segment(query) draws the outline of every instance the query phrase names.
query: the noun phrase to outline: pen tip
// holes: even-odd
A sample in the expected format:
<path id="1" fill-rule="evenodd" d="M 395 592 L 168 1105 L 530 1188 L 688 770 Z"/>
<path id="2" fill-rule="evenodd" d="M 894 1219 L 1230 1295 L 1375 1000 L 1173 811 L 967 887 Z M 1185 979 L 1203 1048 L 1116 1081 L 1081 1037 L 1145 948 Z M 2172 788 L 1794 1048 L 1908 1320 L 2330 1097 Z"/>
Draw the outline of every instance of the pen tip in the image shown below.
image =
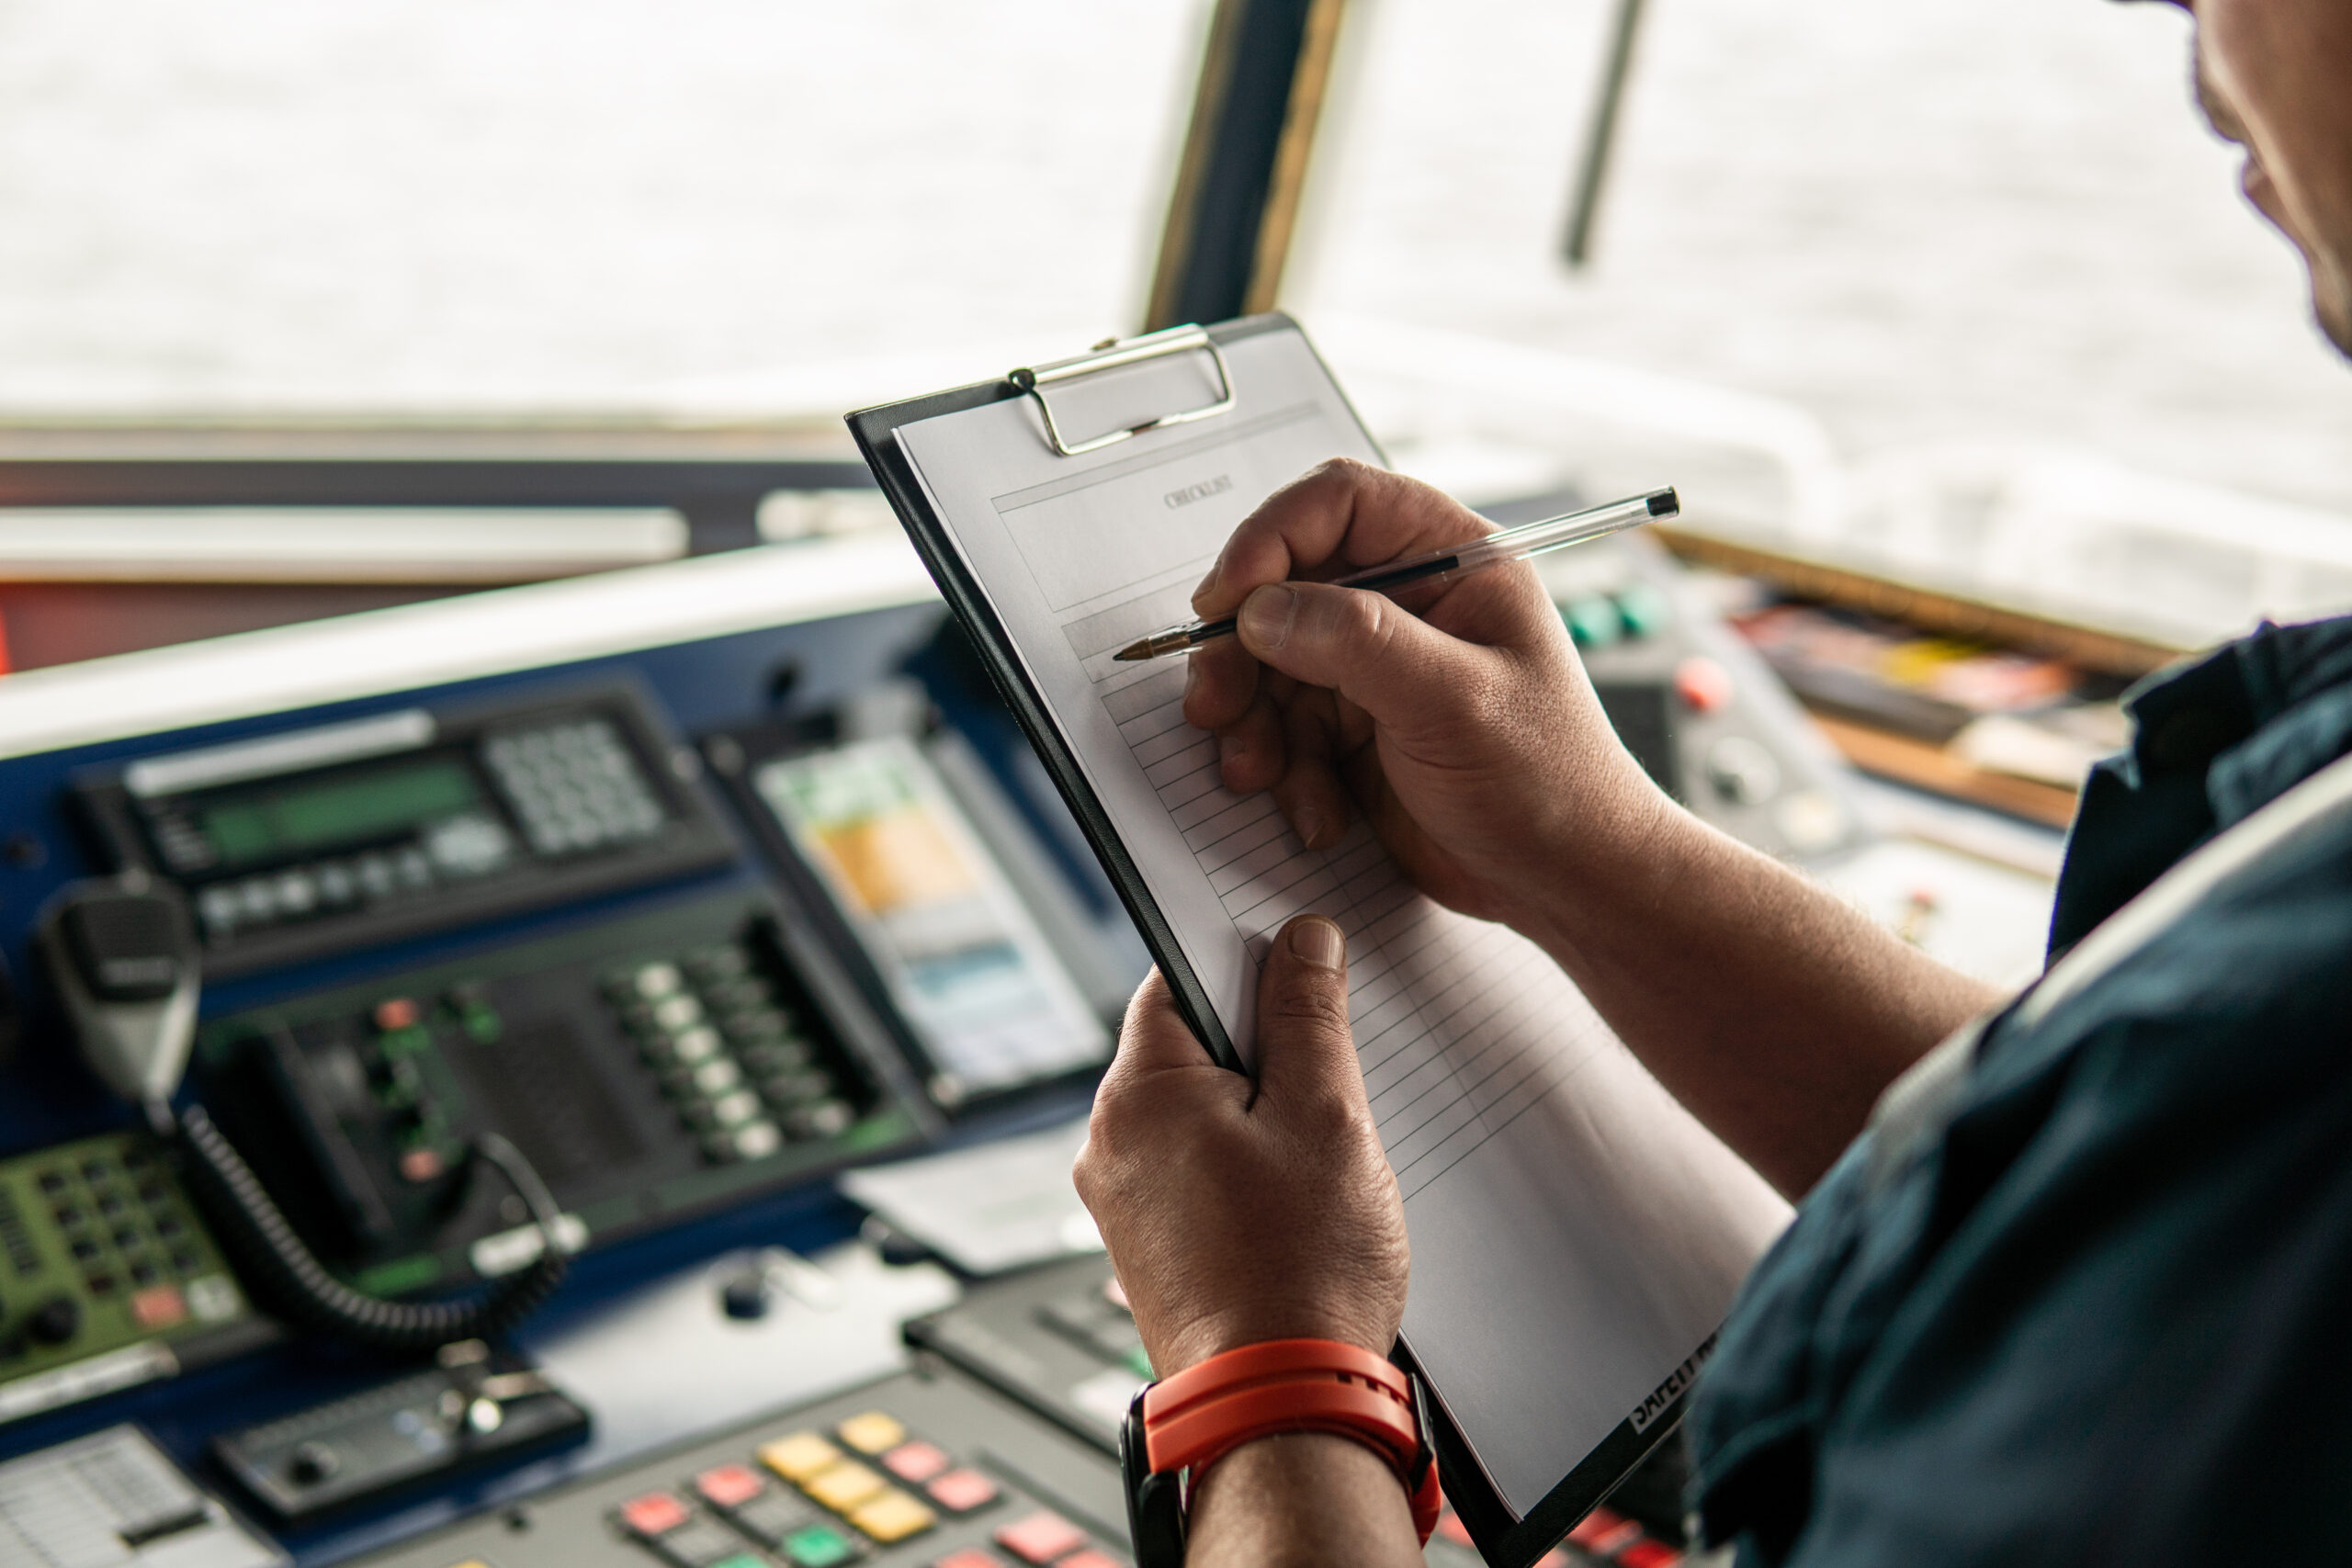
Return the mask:
<path id="1" fill-rule="evenodd" d="M 1647 509 L 1650 515 L 1654 517 L 1679 515 L 1679 495 L 1675 488 L 1670 487 L 1652 493 L 1647 499 Z"/>
<path id="2" fill-rule="evenodd" d="M 1133 643 L 1119 650 L 1114 656 L 1115 661 L 1138 661 L 1148 659 L 1150 655 L 1148 639 Z"/>

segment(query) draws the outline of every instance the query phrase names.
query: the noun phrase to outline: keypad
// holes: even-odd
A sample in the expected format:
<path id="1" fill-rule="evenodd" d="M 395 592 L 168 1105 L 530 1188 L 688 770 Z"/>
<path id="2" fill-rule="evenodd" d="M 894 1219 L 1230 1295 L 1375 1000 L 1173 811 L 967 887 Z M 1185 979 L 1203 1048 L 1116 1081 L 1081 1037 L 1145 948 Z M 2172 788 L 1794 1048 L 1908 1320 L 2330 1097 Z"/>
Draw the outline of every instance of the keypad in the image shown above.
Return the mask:
<path id="1" fill-rule="evenodd" d="M 611 1516 L 616 1529 L 670 1568 L 828 1568 L 885 1557 L 876 1568 L 1126 1568 L 1125 1559 L 1051 1508 L 1024 1496 L 885 1410 L 866 1410 L 821 1431 L 811 1427 L 780 1433 L 756 1444 L 743 1461 L 712 1465 L 671 1489 L 646 1493 L 620 1503 Z M 944 1529 L 962 1529 L 966 1540 L 921 1548 Z"/>
<path id="2" fill-rule="evenodd" d="M 763 1158 L 793 1142 L 832 1138 L 854 1125 L 857 1114 L 841 1081 L 817 1051 L 808 1021 L 775 989 L 742 944 L 730 942 L 622 965 L 605 976 L 605 992 L 656 1074 L 682 1122 L 695 1134 L 707 1161 L 715 1165 Z"/>
<path id="3" fill-rule="evenodd" d="M 242 1308 L 233 1285 L 198 1249 L 186 1244 L 190 1224 L 181 1196 L 157 1176 L 152 1155 L 134 1144 L 116 1154 L 69 1161 L 38 1169 L 32 1180 L 88 1296 L 98 1301 L 127 1298 L 132 1320 L 144 1332 L 171 1328 L 189 1320 L 220 1321 Z M 13 1206 L 0 1220 L 11 1265 L 17 1276 L 28 1279 L 40 1270 L 40 1258 Z"/>
<path id="4" fill-rule="evenodd" d="M 492 735 L 483 744 L 482 757 L 520 822 L 532 850 L 541 856 L 560 855 L 646 838 L 658 830 L 665 818 L 630 750 L 608 719 L 587 717 Z"/>

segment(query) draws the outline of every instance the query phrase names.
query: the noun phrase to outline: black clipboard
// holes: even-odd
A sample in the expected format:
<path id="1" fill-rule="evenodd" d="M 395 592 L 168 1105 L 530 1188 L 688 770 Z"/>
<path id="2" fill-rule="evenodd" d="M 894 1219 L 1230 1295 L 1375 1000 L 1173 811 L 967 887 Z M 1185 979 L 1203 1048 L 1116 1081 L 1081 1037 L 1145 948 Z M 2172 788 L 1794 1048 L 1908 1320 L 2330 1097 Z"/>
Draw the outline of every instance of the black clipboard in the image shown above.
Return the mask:
<path id="1" fill-rule="evenodd" d="M 1300 330 L 1286 313 L 1273 312 L 1099 344 L 1089 354 L 934 394 L 852 412 L 845 423 L 950 608 L 975 640 L 986 667 L 1093 850 L 1196 1036 L 1220 1066 L 1243 1071 L 1240 1059 L 1167 920 L 1015 651 L 1011 638 L 933 507 L 895 435 L 899 427 L 1013 399 L 1035 399 L 1046 440 L 1063 457 L 1078 456 L 1164 425 L 1219 417 L 1232 408 L 1230 375 L 1219 349 L 1261 333 Z M 1401 1340 L 1391 1357 L 1433 1394 L 1427 1410 L 1444 1492 L 1483 1557 L 1495 1568 L 1529 1568 L 1678 1427 L 1695 1366 L 1713 1346 L 1712 1339 L 1662 1385 L 1641 1414 L 1622 1423 L 1522 1517 L 1512 1510 L 1407 1346 Z M 1056 422 L 1049 389 L 1091 374 L 1185 352 L 1212 356 L 1226 398 L 1081 441 L 1069 441 Z"/>

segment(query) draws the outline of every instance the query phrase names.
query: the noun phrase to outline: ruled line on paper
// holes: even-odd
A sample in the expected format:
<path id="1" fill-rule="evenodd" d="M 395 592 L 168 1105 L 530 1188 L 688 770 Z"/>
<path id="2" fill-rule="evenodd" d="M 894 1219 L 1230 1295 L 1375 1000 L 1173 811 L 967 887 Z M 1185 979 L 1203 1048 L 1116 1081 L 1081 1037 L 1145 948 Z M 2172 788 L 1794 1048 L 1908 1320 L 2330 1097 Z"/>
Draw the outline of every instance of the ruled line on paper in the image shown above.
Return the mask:
<path id="1" fill-rule="evenodd" d="M 1285 921 L 1309 910 L 1333 918 L 1351 942 L 1350 1010 L 1376 1127 L 1407 1197 L 1429 1185 L 1541 1100 L 1555 1056 L 1527 1031 L 1527 1010 L 1515 1005 L 1545 975 L 1541 952 L 1490 927 L 1466 927 L 1423 899 L 1361 820 L 1336 846 L 1315 852 L 1300 843 L 1269 795 L 1236 795 L 1222 785 L 1215 740 L 1182 719 L 1184 672 L 1182 667 L 1139 672 L 1112 669 L 1097 680 L 1098 695 L 1242 942 L 1256 960 Z"/>

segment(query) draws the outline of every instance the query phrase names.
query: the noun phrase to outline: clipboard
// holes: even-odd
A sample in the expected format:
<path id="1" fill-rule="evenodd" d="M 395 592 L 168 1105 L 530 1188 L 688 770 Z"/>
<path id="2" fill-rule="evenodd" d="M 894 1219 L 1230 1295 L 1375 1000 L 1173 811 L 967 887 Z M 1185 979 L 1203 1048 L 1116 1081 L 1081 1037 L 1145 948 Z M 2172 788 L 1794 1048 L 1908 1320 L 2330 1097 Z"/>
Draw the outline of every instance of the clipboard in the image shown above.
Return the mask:
<path id="1" fill-rule="evenodd" d="M 1170 426 L 1232 419 L 1238 390 L 1227 352 L 1267 333 L 1300 332 L 1289 316 L 1276 312 L 1099 344 L 1091 353 L 928 396 L 854 412 L 845 420 L 858 446 L 952 610 L 970 632 L 998 688 L 1082 829 L 1168 983 L 1178 1008 L 1215 1059 L 1239 1071 L 1243 1059 L 1163 910 L 945 520 L 939 515 L 899 436 L 904 427 L 1019 399 L 1035 404 L 1034 435 L 1060 460 L 1080 457 Z M 1445 1494 L 1482 1556 L 1496 1568 L 1529 1568 L 1678 1426 L 1690 1383 L 1714 1342 L 1711 1334 L 1679 1365 L 1668 1366 L 1637 1405 L 1527 1507 L 1514 1507 L 1446 1399 L 1446 1390 L 1403 1338 L 1391 1357 L 1432 1393 L 1426 1410 Z M 1206 395 L 1152 410 L 1107 430 L 1086 431 L 1073 423 L 1064 399 L 1090 378 L 1182 355 L 1203 362 Z M 1318 357 L 1313 361 L 1360 432 L 1363 423 Z M 1562 1365 L 1556 1374 L 1566 1385 L 1579 1369 Z M 1367 432 L 1363 445 L 1379 455 Z"/>
<path id="2" fill-rule="evenodd" d="M 1232 378 L 1224 346 L 1265 333 L 1297 329 L 1286 313 L 1271 312 L 1206 327 L 1187 325 L 1134 339 L 1101 344 L 1085 355 L 1010 372 L 1005 378 L 852 413 L 845 420 L 857 446 L 946 602 L 974 639 L 992 680 L 1077 821 L 1167 982 L 1182 1015 L 1218 1065 L 1241 1072 L 1245 1065 L 1156 899 L 1038 693 L 1012 652 L 1012 638 L 932 507 L 895 435 L 899 426 L 1013 399 L 1032 399 L 1047 441 L 1061 457 L 1081 457 L 1156 429 L 1228 415 L 1234 408 Z M 1204 355 L 1214 365 L 1222 397 L 1163 412 L 1141 423 L 1073 441 L 1061 428 L 1053 392 L 1081 378 L 1180 355 Z"/>

